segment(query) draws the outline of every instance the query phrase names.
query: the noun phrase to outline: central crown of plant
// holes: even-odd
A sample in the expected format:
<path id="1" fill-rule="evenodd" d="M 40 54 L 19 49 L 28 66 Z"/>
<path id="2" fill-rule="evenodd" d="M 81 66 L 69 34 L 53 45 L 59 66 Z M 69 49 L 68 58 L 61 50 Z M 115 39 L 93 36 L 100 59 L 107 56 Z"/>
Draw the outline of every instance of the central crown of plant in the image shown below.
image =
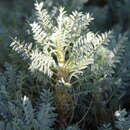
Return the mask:
<path id="1" fill-rule="evenodd" d="M 97 51 L 106 40 L 108 35 L 104 34 L 100 36 L 97 34 L 92 33 L 88 28 L 89 23 L 94 19 L 88 14 L 84 14 L 81 12 L 75 11 L 70 14 L 66 14 L 68 13 L 61 7 L 58 11 L 58 12 L 55 16 L 49 15 L 48 11 L 46 9 L 42 9 L 44 5 L 42 1 L 39 5 L 36 1 L 35 6 L 36 12 L 35 14 L 36 18 L 34 22 L 30 25 L 33 33 L 33 37 L 35 41 L 35 43 L 30 43 L 28 44 L 22 43 L 16 39 L 14 41 L 11 45 L 15 50 L 22 54 L 25 58 L 29 59 L 29 69 L 37 76 L 39 80 L 42 80 L 42 76 L 45 74 L 46 75 L 50 78 L 55 75 L 57 77 L 58 81 L 61 81 L 65 83 L 70 83 L 73 76 L 79 76 L 77 75 L 83 71 L 88 65 L 93 63 L 94 58 L 93 58 L 95 51 Z"/>

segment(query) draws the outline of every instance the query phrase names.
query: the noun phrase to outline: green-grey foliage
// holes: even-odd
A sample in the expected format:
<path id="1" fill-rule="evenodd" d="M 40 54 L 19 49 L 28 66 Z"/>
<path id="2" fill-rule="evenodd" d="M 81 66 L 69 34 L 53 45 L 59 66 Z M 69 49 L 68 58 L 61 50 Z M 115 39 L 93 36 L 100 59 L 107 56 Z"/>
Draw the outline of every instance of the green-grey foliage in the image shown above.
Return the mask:
<path id="1" fill-rule="evenodd" d="M 6 63 L 5 66 L 5 71 L 2 73 L 0 73 L 0 129 L 3 130 L 29 130 L 53 130 L 52 126 L 54 125 L 54 121 L 56 120 L 57 115 L 55 112 L 55 107 L 53 107 L 54 103 L 54 97 L 50 91 L 51 90 L 44 89 L 41 91 L 41 95 L 35 106 L 33 106 L 33 104 L 31 100 L 23 93 L 23 86 L 25 85 L 26 75 L 25 73 L 17 70 L 16 68 L 17 67 Z M 75 126 L 71 126 L 67 128 L 65 129 L 67 130 L 72 130 L 70 129 L 80 130 Z"/>
<path id="2" fill-rule="evenodd" d="M 115 115 L 114 125 L 115 127 L 116 128 L 120 130 L 129 130 L 130 128 L 130 116 L 128 112 L 127 113 L 126 109 L 121 109 L 123 110 L 116 110 L 114 115 Z M 109 124 L 103 124 L 100 128 L 99 126 L 98 130 L 112 130 L 113 129 L 111 123 L 107 123 Z"/>
<path id="3" fill-rule="evenodd" d="M 98 130 L 112 130 L 112 127 L 110 123 L 108 124 L 103 124 L 100 128 L 99 126 Z"/>
<path id="4" fill-rule="evenodd" d="M 49 90 L 44 90 L 41 92 L 41 96 L 39 101 L 37 104 L 37 106 L 33 107 L 31 100 L 25 95 L 22 92 L 22 88 L 24 84 L 25 77 L 23 73 L 24 72 L 16 72 L 18 71 L 14 69 L 14 67 L 8 64 L 6 66 L 6 70 L 5 72 L 0 74 L 0 121 L 1 119 L 0 128 L 2 130 L 6 129 L 9 130 L 21 130 L 25 129 L 26 130 L 31 130 L 32 128 L 35 130 L 49 130 L 50 128 L 53 124 L 57 115 L 54 113 L 55 109 L 52 105 L 53 105 L 53 97 Z"/>
<path id="5" fill-rule="evenodd" d="M 116 127 L 117 128 L 120 130 L 129 130 L 130 128 L 130 116 L 126 111 L 125 109 L 121 110 L 115 112 L 115 116 L 117 120 L 115 121 Z"/>

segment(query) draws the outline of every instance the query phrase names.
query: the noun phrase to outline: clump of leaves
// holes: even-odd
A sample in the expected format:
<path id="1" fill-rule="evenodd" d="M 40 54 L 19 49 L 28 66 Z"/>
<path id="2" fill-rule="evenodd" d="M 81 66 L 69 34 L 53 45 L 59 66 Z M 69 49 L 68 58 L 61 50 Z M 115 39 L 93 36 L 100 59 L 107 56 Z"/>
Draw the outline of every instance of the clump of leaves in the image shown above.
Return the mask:
<path id="1" fill-rule="evenodd" d="M 85 14 L 76 10 L 69 14 L 68 14 L 63 7 L 60 7 L 57 12 L 55 17 L 51 15 L 51 12 L 48 12 L 44 7 L 44 2 L 38 3 L 37 1 L 35 4 L 35 13 L 31 23 L 30 22 L 31 33 L 35 42 L 29 43 L 22 42 L 16 38 L 12 41 L 11 47 L 16 51 L 27 61 L 29 70 L 37 80 L 38 82 L 42 82 L 45 86 L 49 87 L 53 92 L 55 96 L 55 100 L 56 108 L 61 117 L 63 121 L 68 119 L 68 115 L 73 118 L 72 115 L 73 112 L 78 99 L 76 95 L 82 95 L 84 90 L 87 94 L 93 91 L 92 97 L 94 104 L 101 101 L 100 93 L 106 91 L 105 82 L 113 81 L 115 86 L 117 79 L 112 79 L 112 75 L 115 73 L 116 66 L 119 62 L 124 51 L 124 42 L 128 39 L 124 36 L 114 37 L 114 33 L 109 32 L 109 33 L 100 34 L 91 32 L 88 27 L 90 23 L 93 19 L 89 13 Z M 111 91 L 111 84 L 109 84 L 109 88 Z M 100 105 L 98 104 L 98 106 L 103 106 L 104 108 L 104 104 Z M 100 111 L 99 117 L 102 116 Z M 71 116 L 67 113 L 70 112 Z M 101 109 L 98 110 L 105 110 Z"/>

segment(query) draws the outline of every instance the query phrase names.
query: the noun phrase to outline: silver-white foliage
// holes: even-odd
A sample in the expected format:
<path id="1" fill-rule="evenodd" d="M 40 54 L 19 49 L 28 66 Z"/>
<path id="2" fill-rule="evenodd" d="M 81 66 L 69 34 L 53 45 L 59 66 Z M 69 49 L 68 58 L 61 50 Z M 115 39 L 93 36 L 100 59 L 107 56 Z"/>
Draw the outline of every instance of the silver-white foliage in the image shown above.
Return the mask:
<path id="1" fill-rule="evenodd" d="M 125 48 L 127 40 L 127 36 L 125 34 L 123 35 L 119 34 L 121 35 L 116 36 L 116 33 L 115 32 L 111 32 L 110 34 L 109 32 L 107 43 L 106 41 L 107 46 L 104 46 L 97 50 L 99 51 L 96 52 L 95 59 L 96 59 L 94 64 L 92 66 L 92 71 L 95 72 L 96 72 L 104 76 L 104 77 L 109 76 L 110 76 L 115 72 L 114 69 L 116 69 L 117 65 L 118 63 L 119 65 L 121 58 L 122 60 L 122 57 L 125 53 Z"/>
<path id="2" fill-rule="evenodd" d="M 57 70 L 58 71 L 61 69 L 66 71 L 66 75 L 61 78 L 66 81 L 65 77 L 70 77 L 68 78 L 70 81 L 72 76 L 76 76 L 77 73 L 82 72 L 82 70 L 87 68 L 88 65 L 93 64 L 94 60 L 94 55 L 96 51 L 102 47 L 103 47 L 103 44 L 106 44 L 107 38 L 107 33 L 101 35 L 97 34 L 92 33 L 94 32 L 89 31 L 88 26 L 93 19 L 89 13 L 85 14 L 82 14 L 84 13 L 78 11 L 74 11 L 70 14 L 67 13 L 63 7 L 60 7 L 58 12 L 56 13 L 58 14 L 57 18 L 52 18 L 50 14 L 48 13 L 46 9 L 43 9 L 44 2 L 38 3 L 36 1 L 35 5 L 36 13 L 36 19 L 34 19 L 34 23 L 30 24 L 32 30 L 35 43 L 25 44 L 21 43 L 17 40 L 15 39 L 12 43 L 11 45 L 13 49 L 19 53 L 25 58 L 26 56 L 30 60 L 29 65 L 29 69 L 40 79 L 42 79 L 41 74 L 41 73 L 45 74 L 49 77 L 51 78 L 52 77 L 54 72 L 53 70 Z"/>

